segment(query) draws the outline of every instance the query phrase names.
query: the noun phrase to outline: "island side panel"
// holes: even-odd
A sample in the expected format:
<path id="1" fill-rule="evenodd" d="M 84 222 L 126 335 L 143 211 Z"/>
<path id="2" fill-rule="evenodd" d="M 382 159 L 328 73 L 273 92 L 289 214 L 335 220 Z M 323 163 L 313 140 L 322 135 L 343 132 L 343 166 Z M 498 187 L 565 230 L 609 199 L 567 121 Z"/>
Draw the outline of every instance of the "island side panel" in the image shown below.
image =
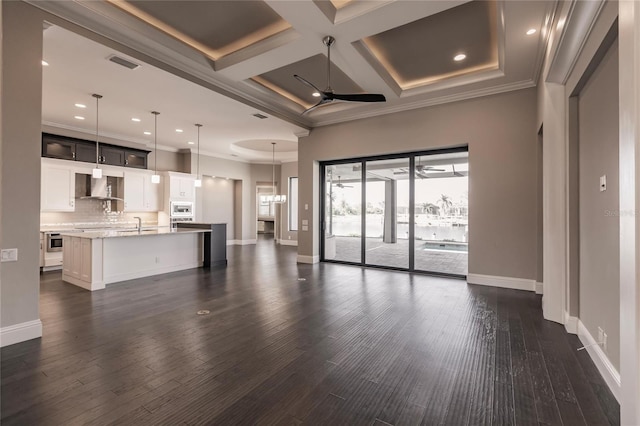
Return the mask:
<path id="1" fill-rule="evenodd" d="M 196 233 L 174 234 L 147 236 L 132 236 L 121 238 L 104 238 L 103 243 L 103 275 L 105 284 L 194 268 L 202 266 L 202 233 Z"/>

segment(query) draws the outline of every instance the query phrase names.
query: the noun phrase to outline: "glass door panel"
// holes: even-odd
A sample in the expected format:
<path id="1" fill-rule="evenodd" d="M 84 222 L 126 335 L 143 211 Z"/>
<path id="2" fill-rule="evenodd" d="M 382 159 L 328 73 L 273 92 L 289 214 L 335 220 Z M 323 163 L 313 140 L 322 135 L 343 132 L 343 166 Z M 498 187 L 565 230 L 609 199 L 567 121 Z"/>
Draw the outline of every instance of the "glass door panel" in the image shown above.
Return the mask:
<path id="1" fill-rule="evenodd" d="M 324 259 L 358 263 L 362 263 L 362 175 L 361 162 L 327 165 L 324 174 L 325 184 L 324 240 Z"/>
<path id="2" fill-rule="evenodd" d="M 415 255 L 415 270 L 460 275 L 467 275 L 468 263 L 468 184 L 469 169 L 468 164 L 468 151 L 442 154 L 415 156 L 415 181 L 415 240 L 414 245 Z"/>
<path id="3" fill-rule="evenodd" d="M 365 263 L 371 265 L 409 269 L 409 188 L 410 166 L 409 157 L 371 161 L 365 161 L 366 178 L 365 253 Z"/>

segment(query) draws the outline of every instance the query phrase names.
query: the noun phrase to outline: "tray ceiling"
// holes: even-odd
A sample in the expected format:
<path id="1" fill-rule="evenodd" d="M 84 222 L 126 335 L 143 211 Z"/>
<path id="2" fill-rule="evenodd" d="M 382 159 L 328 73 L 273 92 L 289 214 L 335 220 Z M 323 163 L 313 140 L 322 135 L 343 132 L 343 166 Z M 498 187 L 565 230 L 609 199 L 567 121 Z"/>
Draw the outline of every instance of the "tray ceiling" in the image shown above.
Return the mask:
<path id="1" fill-rule="evenodd" d="M 66 2 L 26 1 L 89 30 L 84 34 L 100 42 L 107 40 L 117 50 L 119 45 L 132 60 L 142 63 L 150 61 L 157 67 L 196 83 L 207 90 L 216 92 L 301 128 L 313 127 L 535 86 L 540 72 L 549 27 L 557 7 L 558 1 L 417 1 L 367 0 L 257 1 L 158 1 L 122 0 Z M 301 112 L 316 101 L 309 89 L 292 77 L 299 74 L 323 90 L 326 85 L 326 48 L 321 41 L 327 34 L 336 38 L 331 54 L 331 84 L 336 92 L 384 94 L 388 102 L 375 104 L 335 102 L 301 116 Z M 81 69 L 88 58 L 75 54 L 73 66 Z M 467 55 L 463 61 L 452 61 L 458 52 Z"/>

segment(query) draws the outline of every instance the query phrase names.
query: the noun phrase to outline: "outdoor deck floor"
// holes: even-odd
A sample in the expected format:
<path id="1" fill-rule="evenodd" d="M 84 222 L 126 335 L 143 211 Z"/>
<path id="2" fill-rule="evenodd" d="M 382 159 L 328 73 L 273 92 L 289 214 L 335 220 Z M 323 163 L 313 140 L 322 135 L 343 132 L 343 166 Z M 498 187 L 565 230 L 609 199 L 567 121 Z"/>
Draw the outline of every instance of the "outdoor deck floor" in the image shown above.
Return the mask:
<path id="1" fill-rule="evenodd" d="M 424 245 L 424 241 L 417 241 L 415 255 L 415 269 L 424 271 L 460 275 L 466 276 L 468 269 L 468 253 L 445 250 L 417 249 Z M 384 243 L 378 238 L 366 238 L 365 264 L 403 268 L 408 268 L 408 239 L 398 239 L 397 243 Z M 336 237 L 336 257 L 332 260 L 338 260 L 352 262 L 360 262 L 360 237 Z"/>

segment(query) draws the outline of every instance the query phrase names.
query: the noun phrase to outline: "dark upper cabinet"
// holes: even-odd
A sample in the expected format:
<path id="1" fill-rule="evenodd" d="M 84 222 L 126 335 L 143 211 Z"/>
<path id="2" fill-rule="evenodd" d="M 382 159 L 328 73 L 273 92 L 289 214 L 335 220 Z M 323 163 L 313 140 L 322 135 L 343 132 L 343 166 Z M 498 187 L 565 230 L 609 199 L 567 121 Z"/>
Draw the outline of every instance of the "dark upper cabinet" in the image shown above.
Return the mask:
<path id="1" fill-rule="evenodd" d="M 110 146 L 100 145 L 100 160 L 101 164 L 117 166 L 125 166 L 125 152 L 123 148 L 119 147 L 114 147 Z"/>
<path id="2" fill-rule="evenodd" d="M 96 148 L 95 143 L 82 143 L 78 142 L 76 145 L 76 151 L 75 160 L 78 161 L 96 163 Z"/>
<path id="3" fill-rule="evenodd" d="M 42 155 L 47 157 L 70 160 L 75 160 L 76 147 L 76 143 L 63 138 L 51 137 L 52 136 L 45 137 L 43 134 L 42 145 Z"/>
<path id="4" fill-rule="evenodd" d="M 44 133 L 42 135 L 42 156 L 46 157 L 94 163 L 96 162 L 96 142 Z M 147 168 L 149 151 L 130 148 L 107 144 L 100 143 L 98 148 L 99 160 L 100 164 L 146 169 Z"/>
<path id="5" fill-rule="evenodd" d="M 143 151 L 139 151 L 125 150 L 125 166 L 128 167 L 138 168 L 145 169 L 147 168 L 147 159 L 148 153 Z"/>

